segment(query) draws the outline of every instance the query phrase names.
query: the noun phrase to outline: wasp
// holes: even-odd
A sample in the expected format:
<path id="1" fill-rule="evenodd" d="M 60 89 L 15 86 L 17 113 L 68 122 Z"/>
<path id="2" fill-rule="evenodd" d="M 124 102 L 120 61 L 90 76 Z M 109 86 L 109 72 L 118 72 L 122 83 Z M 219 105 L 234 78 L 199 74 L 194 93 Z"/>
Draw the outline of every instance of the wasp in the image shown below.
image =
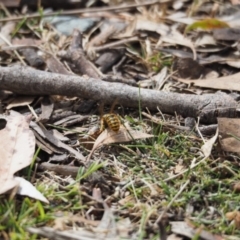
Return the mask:
<path id="1" fill-rule="evenodd" d="M 111 113 L 107 114 L 104 114 L 101 119 L 100 132 L 101 132 L 108 127 L 113 131 L 116 132 L 118 132 L 120 128 L 121 124 L 120 120 L 117 114 Z"/>
<path id="2" fill-rule="evenodd" d="M 110 113 L 102 115 L 100 122 L 100 133 L 104 131 L 107 127 L 110 129 L 115 132 L 118 132 L 120 128 L 121 124 L 121 122 L 119 116 L 117 114 L 113 113 L 113 110 L 116 104 L 116 100 L 115 100 L 111 107 Z M 103 105 L 103 104 L 100 105 L 102 111 Z"/>

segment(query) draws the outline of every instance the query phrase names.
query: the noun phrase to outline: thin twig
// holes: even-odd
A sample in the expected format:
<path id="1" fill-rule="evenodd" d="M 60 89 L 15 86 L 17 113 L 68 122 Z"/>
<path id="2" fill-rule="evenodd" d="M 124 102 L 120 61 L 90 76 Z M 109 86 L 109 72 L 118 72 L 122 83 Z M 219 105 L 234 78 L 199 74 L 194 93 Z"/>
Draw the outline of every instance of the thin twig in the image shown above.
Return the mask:
<path id="1" fill-rule="evenodd" d="M 187 180 L 183 186 L 181 186 L 180 190 L 178 192 L 172 199 L 164 210 L 158 218 L 155 223 L 156 224 L 161 221 L 162 217 L 163 217 L 174 202 L 179 196 L 183 191 L 189 183 L 190 181 L 191 180 Z"/>
<path id="2" fill-rule="evenodd" d="M 27 66 L 27 65 L 19 54 L 16 50 L 13 50 L 14 53 L 23 65 Z M 11 47 L 12 47 L 11 41 L 10 43 L 7 38 L 0 33 L 0 38 L 7 44 Z"/>
<path id="3" fill-rule="evenodd" d="M 142 112 L 142 115 L 148 118 L 152 121 L 158 124 L 160 124 L 167 127 L 172 128 L 173 128 L 184 131 L 190 131 L 189 127 L 181 126 L 173 124 L 171 124 L 164 122 L 157 118 L 152 116 L 151 115 L 146 113 L 147 112 Z"/>
<path id="4" fill-rule="evenodd" d="M 113 48 L 116 47 L 129 43 L 138 41 L 140 39 L 137 37 L 132 37 L 130 38 L 129 38 L 117 41 L 103 45 L 97 47 L 93 47 L 91 48 L 95 51 L 100 51 Z"/>
<path id="5" fill-rule="evenodd" d="M 134 4 L 124 5 L 120 5 L 107 7 L 95 8 L 88 8 L 73 10 L 61 11 L 63 12 L 55 11 L 50 13 L 46 13 L 45 12 L 44 17 L 58 16 L 65 15 L 78 15 L 82 13 L 94 13 L 106 11 L 114 11 L 125 10 L 131 8 L 135 8 L 145 6 L 147 6 L 159 3 L 166 3 L 170 1 L 171 0 L 160 0 L 162 1 L 157 0 L 156 1 L 152 1 Z M 42 16 L 42 14 L 36 13 L 34 14 L 21 16 L 2 18 L 4 19 L 0 19 L 0 22 L 17 21 L 22 20 L 24 17 L 27 21 L 27 19 L 37 18 L 41 18 Z"/>

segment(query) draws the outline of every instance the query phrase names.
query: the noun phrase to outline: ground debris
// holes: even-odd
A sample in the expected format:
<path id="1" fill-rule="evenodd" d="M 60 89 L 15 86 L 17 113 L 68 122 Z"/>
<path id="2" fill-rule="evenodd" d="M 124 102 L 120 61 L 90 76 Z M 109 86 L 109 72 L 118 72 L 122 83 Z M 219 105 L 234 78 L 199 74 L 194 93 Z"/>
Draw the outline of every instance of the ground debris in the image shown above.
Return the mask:
<path id="1" fill-rule="evenodd" d="M 239 223 L 239 138 L 238 134 L 239 102 L 239 71 L 240 67 L 239 50 L 239 41 L 240 16 L 236 1 L 174 1 L 168 0 L 148 1 L 120 0 L 68 1 L 25 1 L 2 1 L 1 10 L 0 29 L 0 124 L 1 152 L 0 177 L 2 185 L 0 199 L 0 239 L 162 239 L 204 239 L 209 240 L 236 239 L 240 236 Z M 17 112 L 18 117 L 12 122 L 12 111 Z"/>

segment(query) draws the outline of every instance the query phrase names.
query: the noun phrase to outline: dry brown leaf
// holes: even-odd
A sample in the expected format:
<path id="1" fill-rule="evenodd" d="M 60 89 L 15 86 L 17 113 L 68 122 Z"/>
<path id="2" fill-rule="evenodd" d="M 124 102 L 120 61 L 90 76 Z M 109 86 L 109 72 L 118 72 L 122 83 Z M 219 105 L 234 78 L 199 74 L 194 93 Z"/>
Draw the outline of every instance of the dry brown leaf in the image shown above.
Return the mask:
<path id="1" fill-rule="evenodd" d="M 29 128 L 29 124 L 26 118 L 22 115 L 16 112 L 11 111 L 9 116 L 6 117 L 7 123 L 6 127 L 0 131 L 0 141 L 1 145 L 0 152 L 0 193 L 4 193 L 9 190 L 18 185 L 18 181 L 13 176 L 16 172 L 25 167 L 31 164 L 35 149 L 35 138 L 33 132 Z"/>
<path id="2" fill-rule="evenodd" d="M 61 152 L 61 149 L 67 150 L 69 152 L 75 155 L 76 158 L 80 160 L 85 160 L 85 157 L 79 152 L 70 146 L 64 143 L 55 137 L 54 137 L 53 133 L 47 130 L 43 127 L 39 125 L 34 122 L 31 122 L 30 125 L 33 130 L 44 140 L 44 145 L 46 146 L 48 141 L 49 142 L 52 144 L 47 147 L 58 147 Z M 53 150 L 57 153 L 59 151 L 55 148 L 55 150 Z"/>
<path id="3" fill-rule="evenodd" d="M 20 97 L 15 97 L 8 105 L 6 108 L 6 109 L 10 109 L 15 107 L 26 106 L 30 104 L 34 101 L 35 97 L 31 96 L 18 96 Z"/>
<path id="4" fill-rule="evenodd" d="M 177 45 L 180 45 L 188 47 L 192 50 L 193 54 L 193 59 L 196 60 L 197 56 L 195 48 L 193 42 L 188 38 L 187 38 L 182 34 L 176 30 L 174 29 L 173 29 L 170 31 L 165 35 L 164 35 L 160 38 L 160 42 L 156 45 L 158 46 L 161 41 Z"/>
<path id="5" fill-rule="evenodd" d="M 54 106 L 54 104 L 52 98 L 51 98 L 47 96 L 46 96 L 42 99 L 41 104 L 41 109 L 42 111 L 40 117 L 41 121 L 44 121 L 45 122 L 49 120 L 53 112 Z"/>
<path id="6" fill-rule="evenodd" d="M 218 89 L 227 90 L 231 90 L 240 91 L 240 73 L 236 73 L 238 74 L 231 75 L 224 77 L 216 78 L 210 79 L 212 78 L 201 80 L 187 80 L 180 78 L 178 78 L 178 81 L 188 84 L 189 84 L 193 83 L 196 86 L 206 88 Z"/>
<path id="7" fill-rule="evenodd" d="M 240 119 L 220 118 L 218 118 L 219 138 L 219 140 L 223 150 L 233 152 L 240 152 L 240 139 L 239 141 L 240 135 Z"/>
<path id="8" fill-rule="evenodd" d="M 96 142 L 100 144 L 100 145 L 107 144 L 116 143 L 127 142 L 138 139 L 143 139 L 152 137 L 154 136 L 140 131 L 131 130 L 123 126 L 122 125 L 117 133 L 109 129 L 109 128 L 104 131 L 99 137 L 96 141 Z M 98 142 L 98 139 L 102 140 L 101 141 Z M 100 137 L 101 135 L 101 139 Z"/>
<path id="9" fill-rule="evenodd" d="M 180 23 L 182 23 L 188 25 L 193 24 L 196 20 L 196 19 L 189 17 L 186 12 L 176 11 L 178 12 L 175 12 L 172 14 L 168 16 L 166 16 L 166 19 L 168 19 L 175 22 Z"/>
<path id="10" fill-rule="evenodd" d="M 213 32 L 213 36 L 216 40 L 220 40 L 223 41 L 221 40 L 232 41 L 238 41 L 240 37 L 240 29 L 228 28 L 221 28 L 219 29 L 214 29 Z"/>
<path id="11" fill-rule="evenodd" d="M 152 21 L 149 20 L 144 17 L 140 16 L 138 16 L 133 23 L 135 24 L 135 29 L 133 29 L 133 31 L 144 30 L 154 32 L 156 32 L 161 35 L 167 35 L 170 29 L 169 28 L 166 24 Z M 132 32 L 130 36 L 134 35 L 133 34 Z"/>
<path id="12" fill-rule="evenodd" d="M 240 63 L 239 59 L 235 59 L 231 60 L 226 60 L 225 63 L 232 67 L 236 68 L 240 68 Z"/>
<path id="13" fill-rule="evenodd" d="M 196 61 L 191 58 L 179 58 L 175 57 L 173 63 L 173 71 L 177 73 L 176 74 L 177 76 L 185 79 L 188 78 L 198 79 L 203 77 L 206 75 L 207 71 L 208 70 L 197 62 L 199 61 Z"/>
<path id="14" fill-rule="evenodd" d="M 9 116 L 5 118 L 7 122 L 5 128 L 0 131 L 0 141 L 1 145 L 0 152 L 1 157 L 0 162 L 0 194 L 4 193 L 13 188 L 17 186 L 17 193 L 21 195 L 26 195 L 44 202 L 48 204 L 48 201 L 31 183 L 24 179 L 20 177 L 15 177 L 14 174 L 18 171 L 27 166 L 31 164 L 33 157 L 35 149 L 35 138 L 33 132 L 29 128 L 30 117 L 25 117 L 17 112 L 11 111 Z"/>
<path id="15" fill-rule="evenodd" d="M 14 179 L 18 181 L 18 186 L 17 193 L 20 195 L 28 196 L 35 199 L 42 201 L 42 202 L 49 203 L 48 201 L 31 183 L 23 178 L 19 177 L 14 177 Z"/>
<path id="16" fill-rule="evenodd" d="M 212 149 L 213 146 L 216 141 L 216 140 L 218 136 L 218 130 L 217 130 L 215 135 L 207 141 L 205 143 L 201 148 L 201 149 L 203 153 L 205 158 L 209 157 L 211 153 Z"/>
<path id="17" fill-rule="evenodd" d="M 46 55 L 45 58 L 46 64 L 49 70 L 52 72 L 68 75 L 74 75 L 73 73 L 69 72 L 63 64 L 54 56 L 50 55 Z"/>
<path id="18" fill-rule="evenodd" d="M 1 27 L 0 36 L 0 46 L 2 47 L 8 45 L 11 41 L 12 35 L 11 35 L 14 30 L 14 29 L 16 25 L 17 24 L 11 21 L 10 21 L 5 24 L 5 25 Z"/>
<path id="19" fill-rule="evenodd" d="M 88 157 L 88 161 L 89 160 L 93 152 L 99 147 L 106 144 L 116 143 L 127 142 L 138 139 L 143 139 L 153 137 L 153 135 L 152 135 L 138 131 L 127 129 L 126 127 L 122 126 L 121 126 L 118 132 L 115 132 L 108 128 L 103 131 L 96 140 L 94 145 Z"/>
<path id="20" fill-rule="evenodd" d="M 201 46 L 203 47 L 207 45 L 217 45 L 217 43 L 212 35 L 208 33 L 204 33 L 204 34 L 198 37 L 195 42 L 195 47 L 201 47 Z"/>
<path id="21" fill-rule="evenodd" d="M 163 69 L 157 74 L 152 77 L 152 78 L 156 83 L 155 89 L 158 90 L 160 90 L 163 86 L 165 82 L 167 79 L 167 71 L 168 71 L 167 67 L 163 67 Z"/>

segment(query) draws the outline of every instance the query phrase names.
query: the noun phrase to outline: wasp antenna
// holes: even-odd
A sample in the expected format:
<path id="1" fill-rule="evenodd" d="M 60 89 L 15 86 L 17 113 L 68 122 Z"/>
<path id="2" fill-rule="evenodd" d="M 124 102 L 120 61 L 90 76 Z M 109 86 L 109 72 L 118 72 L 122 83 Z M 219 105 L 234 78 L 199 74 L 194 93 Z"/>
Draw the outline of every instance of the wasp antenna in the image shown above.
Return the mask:
<path id="1" fill-rule="evenodd" d="M 101 118 L 103 116 L 104 102 L 100 102 L 98 108 L 100 116 Z"/>
<path id="2" fill-rule="evenodd" d="M 118 102 L 118 98 L 116 98 L 112 104 L 111 106 L 110 113 L 113 113 L 113 111 L 115 107 Z"/>

